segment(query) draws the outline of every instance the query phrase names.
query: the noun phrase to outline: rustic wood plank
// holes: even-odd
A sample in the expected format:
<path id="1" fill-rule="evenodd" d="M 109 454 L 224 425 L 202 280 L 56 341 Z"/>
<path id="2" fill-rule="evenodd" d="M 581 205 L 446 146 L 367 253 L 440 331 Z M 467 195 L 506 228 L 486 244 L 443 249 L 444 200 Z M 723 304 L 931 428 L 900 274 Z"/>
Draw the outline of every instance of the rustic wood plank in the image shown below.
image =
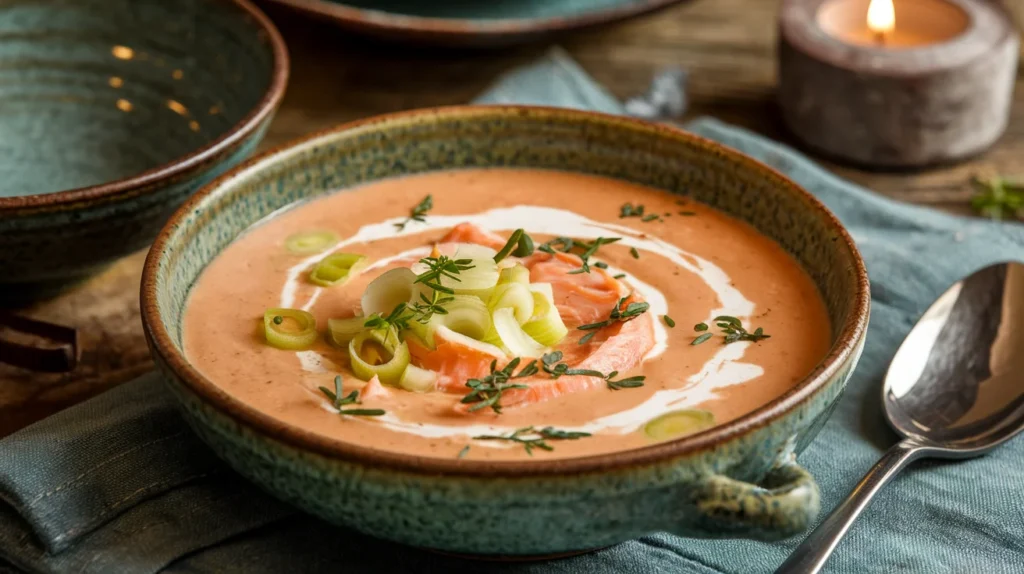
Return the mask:
<path id="1" fill-rule="evenodd" d="M 564 37 L 559 42 L 599 81 L 621 98 L 644 90 L 653 72 L 668 66 L 681 66 L 689 70 L 692 105 L 687 117 L 709 114 L 792 144 L 781 123 L 775 101 L 775 0 L 697 0 L 638 20 Z M 419 107 L 466 103 L 504 71 L 540 55 L 547 47 L 540 45 L 502 51 L 464 52 L 381 45 L 357 39 L 328 25 L 275 9 L 269 11 L 284 33 L 292 52 L 293 72 L 288 94 L 262 148 L 268 149 L 308 133 L 365 116 Z M 103 274 L 52 301 L 24 310 L 30 316 L 71 324 L 82 331 L 83 356 L 78 370 L 65 375 L 40 375 L 0 365 L 0 436 L 152 369 L 139 321 L 138 284 L 144 254 L 138 253 L 118 263 Z M 1019 74 L 1010 129 L 994 149 L 966 163 L 914 173 L 876 173 L 822 162 L 844 177 L 898 199 L 966 214 L 969 175 L 977 173 L 1024 174 L 1024 81 Z M 1020 13 L 1024 14 L 1024 0 L 1011 0 Z"/>

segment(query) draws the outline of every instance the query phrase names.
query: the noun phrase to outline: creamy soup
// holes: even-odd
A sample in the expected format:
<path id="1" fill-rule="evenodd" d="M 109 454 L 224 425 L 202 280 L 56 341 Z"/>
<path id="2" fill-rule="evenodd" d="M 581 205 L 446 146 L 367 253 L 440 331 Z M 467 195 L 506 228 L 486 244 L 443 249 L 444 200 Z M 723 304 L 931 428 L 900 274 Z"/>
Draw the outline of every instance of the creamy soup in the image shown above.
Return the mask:
<path id="1" fill-rule="evenodd" d="M 486 169 L 439 172 L 381 181 L 298 205 L 266 219 L 231 244 L 206 268 L 189 296 L 183 334 L 186 355 L 201 373 L 228 394 L 277 419 L 325 437 L 388 451 L 470 459 L 514 459 L 581 456 L 646 446 L 733 420 L 779 397 L 809 373 L 828 351 L 830 328 L 824 305 L 812 281 L 781 247 L 746 224 L 695 201 L 623 181 L 557 171 Z"/>

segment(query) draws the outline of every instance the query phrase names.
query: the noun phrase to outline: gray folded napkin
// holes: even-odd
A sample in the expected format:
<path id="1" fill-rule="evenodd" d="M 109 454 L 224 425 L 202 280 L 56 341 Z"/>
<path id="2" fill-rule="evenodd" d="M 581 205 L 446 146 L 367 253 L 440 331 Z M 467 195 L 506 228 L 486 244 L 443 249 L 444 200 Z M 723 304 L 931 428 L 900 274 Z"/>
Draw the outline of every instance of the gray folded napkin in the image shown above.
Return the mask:
<path id="1" fill-rule="evenodd" d="M 131 573 L 166 572 L 354 572 L 663 573 L 711 574 L 772 572 L 799 540 L 770 543 L 741 540 L 694 540 L 659 533 L 579 557 L 540 563 L 486 563 L 454 558 L 378 540 L 302 515 L 255 489 L 219 462 L 188 430 L 155 375 L 148 375 L 0 440 L 0 558 L 0 573 L 17 568 L 35 572 Z M 864 255 L 872 281 L 873 312 L 867 345 L 858 370 L 830 421 L 800 459 L 821 484 L 824 513 L 834 506 L 897 437 L 885 426 L 880 407 L 880 381 L 898 343 L 930 302 L 958 277 L 990 263 L 1010 259 L 1024 260 L 1024 226 L 954 217 L 888 200 L 832 175 L 789 148 L 711 119 L 698 119 L 685 128 L 735 148 L 780 169 L 824 201 L 850 229 Z M 890 485 L 856 524 L 825 569 L 829 572 L 1024 573 L 1024 440 L 1017 439 L 982 459 L 959 463 L 918 463 Z M 559 51 L 500 80 L 480 101 L 545 104 L 622 113 L 624 108 Z"/>

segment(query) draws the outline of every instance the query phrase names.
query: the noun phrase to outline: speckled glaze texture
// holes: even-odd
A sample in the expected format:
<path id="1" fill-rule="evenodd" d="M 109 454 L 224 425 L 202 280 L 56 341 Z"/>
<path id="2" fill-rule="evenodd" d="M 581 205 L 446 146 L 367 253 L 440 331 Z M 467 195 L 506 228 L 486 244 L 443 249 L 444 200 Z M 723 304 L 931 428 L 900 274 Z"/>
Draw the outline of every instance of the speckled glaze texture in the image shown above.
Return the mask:
<path id="1" fill-rule="evenodd" d="M 612 22 L 664 8 L 683 0 L 528 0 L 506 1 L 469 0 L 434 2 L 417 0 L 269 0 L 326 20 L 348 30 L 399 41 L 458 46 L 492 46 L 522 43 L 561 32 Z"/>
<path id="2" fill-rule="evenodd" d="M 151 250 L 143 278 L 143 318 L 154 357 L 196 432 L 241 473 L 279 497 L 328 520 L 406 544 L 466 554 L 536 556 L 599 548 L 660 529 L 685 536 L 783 538 L 804 530 L 818 514 L 818 489 L 812 477 L 795 463 L 795 456 L 812 440 L 836 404 L 861 351 L 868 318 L 868 287 L 863 265 L 848 234 L 818 202 L 771 169 L 716 144 L 668 127 L 593 113 L 522 107 L 463 107 L 400 114 L 344 126 L 251 161 L 208 186 L 174 216 Z M 748 221 L 791 251 L 816 281 L 826 301 L 834 327 L 832 351 L 812 375 L 782 398 L 736 421 L 693 436 L 631 451 L 575 459 L 502 462 L 436 459 L 382 452 L 318 438 L 264 416 L 229 398 L 191 368 L 181 353 L 180 323 L 188 291 L 205 265 L 250 224 L 288 204 L 379 178 L 448 168 L 513 166 L 577 171 L 629 180 L 695 198 Z"/>
<path id="3" fill-rule="evenodd" d="M 13 0 L 0 4 L 0 302 L 22 291 L 27 296 L 89 273 L 149 243 L 164 221 L 190 194 L 251 154 L 262 137 L 282 95 L 287 74 L 287 57 L 279 35 L 262 14 L 243 0 Z"/>

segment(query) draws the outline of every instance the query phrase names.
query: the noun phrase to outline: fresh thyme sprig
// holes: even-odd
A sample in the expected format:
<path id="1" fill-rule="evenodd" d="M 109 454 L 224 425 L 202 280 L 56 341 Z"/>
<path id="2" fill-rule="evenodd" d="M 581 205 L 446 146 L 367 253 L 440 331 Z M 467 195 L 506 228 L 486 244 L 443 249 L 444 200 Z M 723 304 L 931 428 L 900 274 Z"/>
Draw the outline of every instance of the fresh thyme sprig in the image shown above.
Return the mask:
<path id="1" fill-rule="evenodd" d="M 411 209 L 410 215 L 405 221 L 393 224 L 399 230 L 403 230 L 407 224 L 413 221 L 424 222 L 425 220 L 425 215 L 433 208 L 432 195 L 428 194 L 423 200 Z"/>
<path id="2" fill-rule="evenodd" d="M 726 315 L 722 315 L 714 318 L 715 325 L 723 332 L 725 344 L 741 341 L 745 341 L 758 342 L 771 336 L 763 333 L 763 328 L 759 327 L 755 329 L 752 333 L 747 331 L 742 325 L 742 322 L 736 317 Z M 690 345 L 698 345 L 705 342 L 713 337 L 712 333 L 708 332 L 708 325 L 702 322 L 695 325 L 694 330 L 703 333 L 695 338 Z"/>
<path id="3" fill-rule="evenodd" d="M 579 344 L 586 344 L 594 337 L 599 329 L 609 326 L 617 322 L 625 322 L 634 319 L 649 309 L 649 304 L 645 302 L 634 302 L 629 304 L 623 308 L 628 297 L 622 297 L 615 305 L 611 311 L 608 319 L 599 322 L 582 325 L 576 328 L 579 330 L 590 331 L 579 340 Z"/>
<path id="4" fill-rule="evenodd" d="M 562 351 L 554 351 L 542 356 L 541 361 L 543 370 L 551 375 L 551 378 L 556 379 L 564 375 L 590 376 L 599 378 L 605 381 L 610 390 L 620 390 L 624 388 L 636 388 L 644 385 L 645 376 L 635 376 L 617 380 L 612 380 L 618 375 L 618 371 L 613 371 L 607 374 L 595 370 L 570 368 L 567 364 L 560 362 L 563 356 Z"/>
<path id="5" fill-rule="evenodd" d="M 970 181 L 975 193 L 971 200 L 971 207 L 980 214 L 995 220 L 1014 218 L 1024 219 L 1024 183 L 1013 182 L 998 177 L 985 180 L 975 177 Z"/>
<path id="6" fill-rule="evenodd" d="M 635 206 L 631 203 L 626 203 L 620 207 L 620 218 L 633 217 L 640 217 L 642 222 L 648 222 L 661 219 L 659 215 L 655 213 L 645 214 L 645 208 L 643 204 L 638 204 Z"/>
<path id="7" fill-rule="evenodd" d="M 333 392 L 327 388 L 322 386 L 318 388 L 327 398 L 331 400 L 334 407 L 338 410 L 340 415 L 361 416 L 381 416 L 387 413 L 382 409 L 343 409 L 342 406 L 353 404 L 361 404 L 358 398 L 359 394 L 359 390 L 353 390 L 347 396 L 342 396 L 343 389 L 341 376 L 336 376 L 334 380 L 335 389 Z"/>
<path id="8" fill-rule="evenodd" d="M 452 259 L 444 255 L 436 257 L 421 258 L 420 262 L 426 265 L 430 268 L 416 277 L 414 283 L 421 283 L 434 290 L 449 294 L 454 294 L 454 290 L 440 284 L 443 276 L 460 283 L 459 272 L 474 268 L 471 259 Z"/>
<path id="9" fill-rule="evenodd" d="M 537 246 L 537 250 L 553 255 L 557 252 L 569 253 L 574 247 L 576 243 L 572 238 L 561 236 Z"/>
<path id="10" fill-rule="evenodd" d="M 468 410 L 472 412 L 489 407 L 496 413 L 500 414 L 502 410 L 501 399 L 504 392 L 508 390 L 529 388 L 524 384 L 512 383 L 508 382 L 513 379 L 529 377 L 539 372 L 534 359 L 516 374 L 515 371 L 521 362 L 521 358 L 516 357 L 501 369 L 497 369 L 496 361 L 492 361 L 490 365 L 490 374 L 480 379 L 469 379 L 465 385 L 472 390 L 460 400 L 463 404 L 474 404 Z"/>
<path id="11" fill-rule="evenodd" d="M 553 451 L 554 447 L 547 443 L 548 440 L 575 440 L 586 437 L 593 436 L 588 432 L 559 430 L 549 426 L 538 430 L 533 426 L 527 426 L 516 430 L 508 435 L 483 435 L 472 437 L 477 440 L 495 440 L 508 441 L 522 444 L 527 454 L 532 456 L 533 449 L 537 448 L 548 451 Z"/>
<path id="12" fill-rule="evenodd" d="M 590 267 L 589 260 L 598 250 L 602 246 L 620 241 L 622 237 L 615 237 L 609 238 L 599 237 L 590 243 L 582 242 L 575 242 L 577 246 L 586 249 L 579 255 L 582 262 L 580 268 L 568 272 L 568 274 L 575 274 L 590 273 Z"/>

